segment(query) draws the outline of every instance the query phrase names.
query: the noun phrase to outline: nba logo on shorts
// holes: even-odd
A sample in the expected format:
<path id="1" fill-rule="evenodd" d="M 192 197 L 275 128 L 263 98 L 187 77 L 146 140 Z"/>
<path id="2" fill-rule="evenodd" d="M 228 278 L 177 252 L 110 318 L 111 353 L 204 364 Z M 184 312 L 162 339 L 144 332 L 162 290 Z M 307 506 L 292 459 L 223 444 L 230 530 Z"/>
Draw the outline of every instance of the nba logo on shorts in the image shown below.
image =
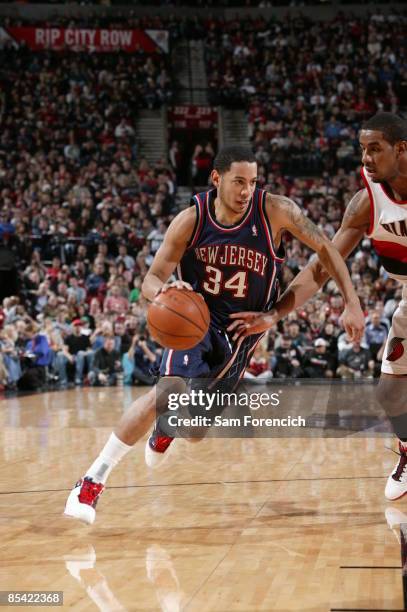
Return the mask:
<path id="1" fill-rule="evenodd" d="M 189 361 L 189 358 L 187 354 L 185 356 L 184 354 L 183 361 L 183 365 L 187 366 Z"/>

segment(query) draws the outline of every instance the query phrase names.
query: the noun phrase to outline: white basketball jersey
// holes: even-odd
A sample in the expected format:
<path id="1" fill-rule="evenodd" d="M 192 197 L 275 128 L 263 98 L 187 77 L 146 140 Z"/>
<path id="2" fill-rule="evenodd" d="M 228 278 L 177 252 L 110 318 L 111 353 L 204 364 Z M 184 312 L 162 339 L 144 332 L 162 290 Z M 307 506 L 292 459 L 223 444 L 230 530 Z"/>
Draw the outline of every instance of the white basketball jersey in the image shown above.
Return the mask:
<path id="1" fill-rule="evenodd" d="M 381 264 L 390 276 L 402 282 L 407 284 L 407 201 L 397 202 L 387 193 L 383 184 L 373 182 L 362 168 L 362 177 L 370 197 L 370 225 L 367 235 L 372 241 L 374 249 L 379 257 Z"/>

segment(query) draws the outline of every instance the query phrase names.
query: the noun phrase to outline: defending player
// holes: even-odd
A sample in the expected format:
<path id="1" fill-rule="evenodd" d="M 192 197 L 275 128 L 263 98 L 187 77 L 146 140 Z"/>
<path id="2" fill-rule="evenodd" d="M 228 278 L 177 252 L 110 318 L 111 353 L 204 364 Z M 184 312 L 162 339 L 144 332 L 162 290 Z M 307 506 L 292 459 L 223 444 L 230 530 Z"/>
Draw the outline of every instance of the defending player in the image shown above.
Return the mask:
<path id="1" fill-rule="evenodd" d="M 393 316 L 391 329 L 386 344 L 378 389 L 378 397 L 399 439 L 400 458 L 386 484 L 385 495 L 389 500 L 394 500 L 407 493 L 407 417 L 406 413 L 407 393 L 407 198 L 407 121 L 394 114 L 382 112 L 375 115 L 363 124 L 359 139 L 362 152 L 362 177 L 366 187 L 354 195 L 347 208 L 341 226 L 333 240 L 334 244 L 345 258 L 352 252 L 365 235 L 369 237 L 382 265 L 390 277 L 397 279 L 403 284 L 402 299 Z M 292 282 L 273 310 L 267 315 L 245 313 L 233 315 L 237 319 L 232 326 L 235 336 L 244 336 L 265 330 L 292 310 L 302 305 L 325 283 L 330 276 L 323 268 L 320 261 L 314 260 Z"/>
<path id="2" fill-rule="evenodd" d="M 233 342 L 229 337 L 226 329 L 230 321 L 229 316 L 241 310 L 262 312 L 270 310 L 277 297 L 277 277 L 284 255 L 281 239 L 282 233 L 287 230 L 317 253 L 322 264 L 335 279 L 345 301 L 343 319 L 346 330 L 354 338 L 361 338 L 364 326 L 364 318 L 344 261 L 330 242 L 302 213 L 298 206 L 288 198 L 270 194 L 256 188 L 257 166 L 255 158 L 250 150 L 240 147 L 222 149 L 215 160 L 212 178 L 215 189 L 194 197 L 192 206 L 179 214 L 173 221 L 143 283 L 142 292 L 149 301 L 170 286 L 183 286 L 203 294 L 211 312 L 211 324 L 207 335 L 197 347 L 188 351 L 164 351 L 160 372 L 163 379 L 181 381 L 186 378 L 209 377 L 225 380 L 233 384 L 237 383 L 263 330 Z M 156 392 L 155 388 L 136 400 L 123 416 L 100 454 L 71 492 L 64 513 L 90 523 L 95 520 L 95 506 L 112 469 L 146 432 L 155 418 Z M 160 457 L 172 441 L 156 427 L 146 446 L 148 462 L 153 456 Z M 182 279 L 170 285 L 165 284 L 176 269 Z"/>

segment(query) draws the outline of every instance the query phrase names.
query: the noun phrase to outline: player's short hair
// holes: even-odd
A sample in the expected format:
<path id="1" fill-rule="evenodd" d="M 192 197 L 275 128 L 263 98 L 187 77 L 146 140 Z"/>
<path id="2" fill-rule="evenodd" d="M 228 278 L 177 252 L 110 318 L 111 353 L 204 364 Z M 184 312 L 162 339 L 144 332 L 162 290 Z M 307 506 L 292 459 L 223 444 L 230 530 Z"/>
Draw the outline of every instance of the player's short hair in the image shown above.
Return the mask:
<path id="1" fill-rule="evenodd" d="M 238 145 L 234 146 L 222 147 L 215 158 L 213 166 L 215 170 L 221 174 L 229 171 L 233 162 L 241 162 L 256 163 L 257 161 L 254 154 L 250 148 Z"/>
<path id="2" fill-rule="evenodd" d="M 373 130 L 382 132 L 384 137 L 389 143 L 393 145 L 397 142 L 402 141 L 407 141 L 407 120 L 401 116 L 388 112 L 379 112 L 363 123 L 362 128 L 364 130 Z"/>

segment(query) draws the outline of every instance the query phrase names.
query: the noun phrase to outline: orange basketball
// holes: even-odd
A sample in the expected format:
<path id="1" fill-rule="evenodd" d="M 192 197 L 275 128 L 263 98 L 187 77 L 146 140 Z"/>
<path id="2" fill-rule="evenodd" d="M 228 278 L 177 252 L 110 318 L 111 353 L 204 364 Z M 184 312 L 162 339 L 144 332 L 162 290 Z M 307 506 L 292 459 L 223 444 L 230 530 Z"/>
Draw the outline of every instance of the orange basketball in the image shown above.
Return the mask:
<path id="1" fill-rule="evenodd" d="M 197 345 L 205 336 L 209 328 L 210 314 L 206 303 L 197 293 L 184 289 L 179 289 L 174 287 L 158 295 L 149 306 L 147 313 L 147 323 L 151 335 L 162 347 L 178 350 L 190 349 Z"/>

